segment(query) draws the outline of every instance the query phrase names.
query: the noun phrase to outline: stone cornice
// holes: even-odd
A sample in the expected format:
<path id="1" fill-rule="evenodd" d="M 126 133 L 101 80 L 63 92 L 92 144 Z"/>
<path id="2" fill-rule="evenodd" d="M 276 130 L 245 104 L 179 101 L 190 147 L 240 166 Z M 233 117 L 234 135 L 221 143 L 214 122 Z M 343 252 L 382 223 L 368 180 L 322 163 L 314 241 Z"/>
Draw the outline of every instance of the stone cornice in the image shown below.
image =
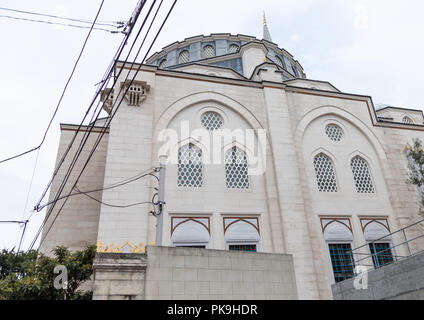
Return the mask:
<path id="1" fill-rule="evenodd" d="M 90 125 L 86 125 L 82 126 L 81 127 L 78 131 L 79 125 L 75 124 L 67 124 L 61 123 L 60 126 L 61 131 L 75 131 L 86 132 L 90 130 L 91 126 Z M 109 132 L 109 128 L 104 129 L 104 127 L 98 126 L 93 126 L 91 132 L 95 133 L 99 133 L 103 131 L 103 129 L 107 135 Z"/>

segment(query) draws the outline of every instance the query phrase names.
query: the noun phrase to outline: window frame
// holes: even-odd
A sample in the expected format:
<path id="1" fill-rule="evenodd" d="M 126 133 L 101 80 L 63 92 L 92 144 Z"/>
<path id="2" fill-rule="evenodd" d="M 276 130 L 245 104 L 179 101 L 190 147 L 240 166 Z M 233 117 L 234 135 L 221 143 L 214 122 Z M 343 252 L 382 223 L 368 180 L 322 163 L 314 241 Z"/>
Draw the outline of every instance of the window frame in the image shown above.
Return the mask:
<path id="1" fill-rule="evenodd" d="M 190 58 L 190 51 L 188 49 L 185 49 L 181 50 L 178 54 L 178 64 L 185 64 L 190 62 L 191 61 Z M 188 53 L 187 57 L 188 55 L 188 61 L 184 62 L 181 62 L 181 57 L 184 52 L 187 52 Z"/>
<path id="2" fill-rule="evenodd" d="M 214 45 L 208 43 L 208 44 L 203 45 L 202 48 L 202 58 L 205 59 L 210 59 L 216 57 L 216 49 Z M 210 47 L 213 49 L 213 55 L 211 56 L 206 56 L 205 54 L 206 48 L 207 48 Z"/>
<path id="3" fill-rule="evenodd" d="M 355 190 L 357 195 L 368 196 L 376 196 L 377 194 L 377 189 L 373 173 L 374 171 L 369 160 L 363 155 L 360 153 L 355 152 L 355 153 L 350 156 L 349 164 L 351 171 L 353 183 L 354 190 Z M 359 192 L 357 187 L 356 184 L 355 175 L 353 171 L 352 162 L 355 158 L 359 158 L 365 163 L 368 170 L 369 177 L 372 184 L 373 190 L 374 188 L 373 192 Z"/>
<path id="4" fill-rule="evenodd" d="M 226 150 L 224 150 L 224 165 L 225 181 L 224 185 L 225 185 L 227 191 L 231 190 L 240 191 L 245 191 L 252 190 L 252 183 L 251 178 L 249 174 L 249 164 L 248 155 L 246 151 L 236 145 L 232 145 L 231 147 Z M 226 159 L 228 151 L 229 152 L 233 153 L 233 149 L 239 150 L 240 151 L 244 153 L 246 159 L 247 173 L 247 179 L 248 187 L 243 188 L 237 187 L 229 187 L 227 181 L 227 164 Z"/>
<path id="5" fill-rule="evenodd" d="M 335 159 L 331 156 L 330 157 L 329 153 L 325 150 L 320 149 L 312 155 L 312 171 L 314 175 L 315 185 L 315 191 L 319 193 L 320 194 L 337 194 L 342 191 L 339 184 L 339 180 L 337 176 L 336 163 Z M 330 161 L 332 165 L 335 182 L 336 190 L 334 191 L 324 191 L 320 190 L 318 182 L 318 177 L 317 172 L 315 166 L 315 158 L 322 154 L 330 160 Z"/>
<path id="6" fill-rule="evenodd" d="M 223 228 L 223 238 L 225 245 L 225 250 L 229 251 L 229 245 L 256 245 L 256 252 L 261 252 L 261 244 L 262 240 L 260 224 L 260 216 L 222 216 Z M 255 228 L 258 234 L 258 240 L 246 239 L 228 240 L 227 241 L 225 237 L 229 227 L 234 224 L 241 222 L 252 224 L 248 221 L 244 221 L 250 219 L 256 219 L 256 226 L 252 225 L 253 228 Z M 236 220 L 226 225 L 226 219 Z"/>
<path id="7" fill-rule="evenodd" d="M 201 246 L 205 246 L 205 249 L 209 249 L 211 241 L 212 234 L 211 233 L 211 216 L 190 216 L 173 214 L 169 214 L 170 222 L 170 234 L 169 232 L 171 247 L 180 247 Z M 190 222 L 190 221 L 197 223 L 203 227 L 207 230 L 209 235 L 209 239 L 207 242 L 203 241 L 175 241 L 172 239 L 174 233 L 180 225 Z M 181 222 L 174 226 L 174 219 L 183 219 Z M 197 221 L 201 219 L 207 220 L 207 225 L 204 225 L 201 221 Z"/>
<path id="8" fill-rule="evenodd" d="M 212 110 L 207 110 L 201 113 L 200 116 L 200 121 L 199 121 L 202 128 L 208 130 L 209 132 L 213 132 L 217 130 L 222 130 L 225 125 L 225 121 L 224 118 L 221 113 L 216 111 L 215 109 L 210 109 Z M 219 117 L 222 124 L 221 125 L 219 128 L 215 128 L 211 129 L 207 128 L 206 127 L 203 123 L 203 121 L 204 117 L 208 114 L 215 114 Z"/>
<path id="9" fill-rule="evenodd" d="M 370 253 L 370 257 L 374 267 L 374 269 L 378 269 L 387 265 L 389 265 L 397 261 L 395 251 L 394 253 L 393 243 L 390 238 L 387 240 L 381 240 L 371 241 L 367 241 L 367 246 Z M 374 259 L 374 255 L 378 260 L 378 253 L 376 254 L 372 254 L 371 248 L 370 245 L 372 244 L 388 244 L 392 260 L 392 262 L 387 264 L 377 266 Z"/>
<path id="10" fill-rule="evenodd" d="M 162 58 L 159 62 L 158 67 L 159 69 L 163 69 L 167 68 L 167 64 L 168 60 L 167 61 L 166 57 Z M 165 66 L 164 67 L 160 66 L 164 63 L 165 63 Z"/>
<path id="11" fill-rule="evenodd" d="M 228 54 L 233 54 L 238 53 L 240 49 L 240 45 L 239 45 L 235 43 L 230 43 L 228 46 L 228 51 L 227 49 Z M 237 50 L 233 52 L 230 51 L 231 46 L 232 47 L 237 47 Z"/>
<path id="12" fill-rule="evenodd" d="M 172 247 L 179 247 L 179 248 L 199 246 L 199 247 L 204 246 L 206 250 L 210 248 L 210 241 L 208 242 L 189 242 L 175 241 L 171 241 L 172 243 Z"/>
<path id="13" fill-rule="evenodd" d="M 177 159 L 178 163 L 176 167 L 177 170 L 176 175 L 176 185 L 179 190 L 198 190 L 204 187 L 205 185 L 205 168 L 203 160 L 204 154 L 204 152 L 202 148 L 198 145 L 190 141 L 191 142 L 188 142 L 178 146 L 177 151 Z M 201 184 L 198 186 L 192 186 L 194 185 L 187 186 L 179 185 L 180 169 L 180 162 L 179 164 L 180 158 L 180 149 L 188 145 L 192 145 L 199 149 L 201 152 L 201 157 L 200 161 L 201 165 Z"/>
<path id="14" fill-rule="evenodd" d="M 283 68 L 285 71 L 286 69 L 284 59 L 282 59 L 279 55 L 275 55 L 275 63 L 279 66 Z M 281 66 L 278 62 L 276 61 L 280 61 L 281 62 Z"/>
<path id="15" fill-rule="evenodd" d="M 330 244 L 349 244 L 350 246 L 350 250 L 354 250 L 354 240 L 349 241 L 347 240 L 325 240 L 326 244 L 327 253 L 329 264 L 330 270 L 332 275 L 332 279 L 333 283 L 338 283 L 352 278 L 355 277 L 355 262 L 356 260 L 355 253 L 352 252 L 352 257 L 351 255 L 352 263 L 352 277 L 350 278 L 345 279 L 341 281 L 337 282 L 331 257 L 330 246 Z M 353 234 L 352 232 L 352 236 L 353 238 Z"/>
<path id="16" fill-rule="evenodd" d="M 255 245 L 256 247 L 256 251 L 244 251 L 230 250 L 233 252 L 262 252 L 260 251 L 260 247 L 259 245 L 260 241 L 253 241 L 248 240 L 244 241 L 225 241 L 225 250 L 230 251 L 229 247 L 233 245 Z"/>

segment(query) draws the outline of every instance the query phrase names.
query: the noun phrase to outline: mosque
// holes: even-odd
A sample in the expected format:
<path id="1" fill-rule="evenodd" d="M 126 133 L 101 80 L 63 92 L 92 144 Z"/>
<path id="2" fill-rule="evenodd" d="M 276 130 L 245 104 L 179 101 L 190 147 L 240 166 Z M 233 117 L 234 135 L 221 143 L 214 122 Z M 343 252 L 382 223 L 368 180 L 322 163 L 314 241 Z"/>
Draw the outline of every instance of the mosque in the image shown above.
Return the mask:
<path id="1" fill-rule="evenodd" d="M 142 65 L 115 61 L 115 86 L 103 93 L 103 108 L 110 117 L 118 107 L 116 102 L 125 92 L 123 101 L 78 183 L 78 189 L 84 192 L 69 198 L 59 216 L 57 205 L 45 227 L 41 251 L 48 252 L 58 244 L 77 249 L 97 243 L 99 253 L 131 254 L 144 252 L 145 246 L 159 244 L 165 247 L 184 247 L 292 255 L 298 297 L 304 299 L 332 299 L 331 285 L 351 277 L 353 273 L 349 252 L 354 248 L 385 236 L 418 220 L 419 191 L 406 182 L 409 170 L 406 146 L 416 138 L 424 139 L 423 111 L 389 106 L 376 108 L 370 96 L 340 91 L 330 82 L 308 78 L 300 62 L 290 53 L 272 41 L 265 19 L 262 41 L 247 35 L 216 34 L 195 36 L 172 43 L 153 55 Z M 157 169 L 161 160 L 166 159 L 165 198 L 159 238 L 154 208 L 157 203 Z M 107 117 L 96 122 L 86 146 L 68 183 L 70 188 L 100 133 Z M 78 127 L 74 124 L 61 124 L 61 137 L 57 159 L 61 158 Z M 394 239 L 388 237 L 369 250 L 386 250 L 382 259 L 393 260 L 396 254 L 390 247 Z M 52 200 L 64 176 L 60 170 L 53 183 L 50 196 Z M 81 129 L 73 148 L 77 146 L 88 126 Z"/>

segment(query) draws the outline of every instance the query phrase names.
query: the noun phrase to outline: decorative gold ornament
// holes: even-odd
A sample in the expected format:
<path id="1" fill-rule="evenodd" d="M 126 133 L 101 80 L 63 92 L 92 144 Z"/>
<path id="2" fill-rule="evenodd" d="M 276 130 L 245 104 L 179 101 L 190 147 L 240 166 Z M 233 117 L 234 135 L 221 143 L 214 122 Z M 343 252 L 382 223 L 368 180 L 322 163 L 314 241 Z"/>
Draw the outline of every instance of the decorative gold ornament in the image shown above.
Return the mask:
<path id="1" fill-rule="evenodd" d="M 145 253 L 145 251 L 146 245 L 142 242 L 138 243 L 140 244 L 135 245 L 129 241 L 125 241 L 124 243 L 119 246 L 118 246 L 114 243 L 109 244 L 107 247 L 102 243 L 99 240 L 97 243 L 97 252 L 100 253 L 123 253 L 124 250 L 126 246 L 129 246 L 131 250 L 131 253 Z M 153 241 L 148 245 L 152 246 L 155 246 L 155 241 Z"/>

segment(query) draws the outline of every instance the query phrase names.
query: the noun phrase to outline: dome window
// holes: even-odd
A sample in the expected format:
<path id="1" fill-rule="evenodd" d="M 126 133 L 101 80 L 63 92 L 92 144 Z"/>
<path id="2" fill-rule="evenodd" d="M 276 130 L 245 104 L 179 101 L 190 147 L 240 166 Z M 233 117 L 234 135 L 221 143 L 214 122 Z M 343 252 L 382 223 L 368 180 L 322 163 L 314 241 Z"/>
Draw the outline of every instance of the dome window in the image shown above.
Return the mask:
<path id="1" fill-rule="evenodd" d="M 179 60 L 179 64 L 189 63 L 188 62 L 190 61 L 190 57 L 189 52 L 188 50 L 182 50 L 184 51 L 180 52 L 178 62 Z"/>
<path id="2" fill-rule="evenodd" d="M 284 68 L 283 60 L 279 57 L 277 56 L 275 56 L 275 63 L 279 66 L 283 68 Z"/>
<path id="3" fill-rule="evenodd" d="M 167 60 L 165 59 L 163 59 L 159 64 L 158 68 L 161 69 L 163 69 L 167 67 Z"/>
<path id="4" fill-rule="evenodd" d="M 206 58 L 211 58 L 215 56 L 215 50 L 213 46 L 211 45 L 206 45 L 203 49 L 203 57 Z"/>
<path id="5" fill-rule="evenodd" d="M 239 46 L 235 44 L 232 44 L 229 46 L 228 53 L 233 54 L 231 53 L 235 53 L 239 51 Z"/>

